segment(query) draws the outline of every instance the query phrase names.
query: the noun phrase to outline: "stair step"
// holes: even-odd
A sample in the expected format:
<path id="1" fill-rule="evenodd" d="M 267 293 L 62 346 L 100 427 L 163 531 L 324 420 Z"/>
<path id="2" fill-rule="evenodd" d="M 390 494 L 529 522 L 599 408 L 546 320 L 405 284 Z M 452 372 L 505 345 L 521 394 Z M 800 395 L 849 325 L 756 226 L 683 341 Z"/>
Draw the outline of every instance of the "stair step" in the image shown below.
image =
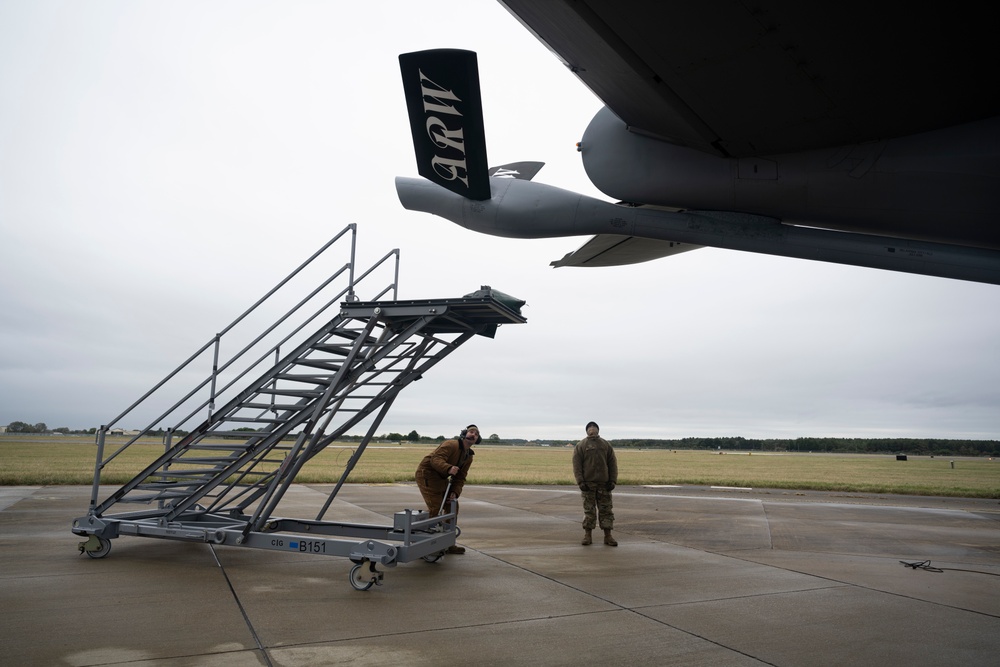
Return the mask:
<path id="1" fill-rule="evenodd" d="M 329 333 L 330 338 L 325 339 L 328 341 L 334 336 L 338 336 L 355 342 L 364 332 L 363 328 L 351 328 L 343 327 L 332 329 Z M 325 346 L 335 346 L 339 344 L 326 342 L 324 343 L 318 343 L 313 346 L 314 349 L 319 349 Z M 377 344 L 377 339 L 369 335 L 364 343 L 367 345 L 373 345 Z"/>
<path id="2" fill-rule="evenodd" d="M 118 502 L 129 503 L 149 503 L 154 501 L 179 498 L 186 498 L 191 494 L 185 493 L 159 493 L 154 495 L 142 496 L 126 496 L 118 500 Z"/>
<path id="3" fill-rule="evenodd" d="M 149 477 L 161 477 L 165 478 L 174 477 L 188 477 L 201 476 L 207 480 L 214 476 L 226 468 L 220 467 L 218 468 L 184 469 L 176 469 L 172 468 L 166 471 L 158 471 L 149 474 Z M 186 463 L 186 461 L 180 460 L 173 463 Z"/>
<path id="4" fill-rule="evenodd" d="M 258 438 L 268 435 L 268 433 L 261 433 L 250 431 L 222 430 L 213 430 L 204 432 L 201 438 L 206 438 L 227 437 L 243 439 Z"/>
<path id="5" fill-rule="evenodd" d="M 334 372 L 339 371 L 342 365 L 338 363 L 316 359 L 301 359 L 296 362 L 296 366 L 304 366 L 318 368 L 328 370 Z"/>
<path id="6" fill-rule="evenodd" d="M 215 463 L 220 464 L 227 464 L 237 460 L 237 457 L 185 457 L 181 458 L 176 458 L 169 461 L 168 464 L 185 463 L 190 463 L 211 464 Z"/>
<path id="7" fill-rule="evenodd" d="M 260 395 L 271 395 L 291 397 L 312 398 L 316 398 L 323 395 L 323 391 L 319 390 L 314 390 L 266 388 L 261 388 L 256 392 Z M 296 407 L 300 409 L 301 405 Z"/>
<path id="8" fill-rule="evenodd" d="M 354 345 L 330 344 L 319 343 L 312 346 L 313 350 L 331 354 L 335 354 L 341 356 L 347 356 Z"/>
<path id="9" fill-rule="evenodd" d="M 138 484 L 135 488 L 139 490 L 163 492 L 168 490 L 179 493 L 183 496 L 189 495 L 190 491 L 180 491 L 186 489 L 196 488 L 203 485 L 208 480 L 195 480 L 187 482 L 154 482 Z"/>
<path id="10" fill-rule="evenodd" d="M 197 450 L 225 451 L 238 452 L 246 451 L 246 443 L 220 444 L 200 442 L 188 445 L 188 449 Z"/>
<path id="11" fill-rule="evenodd" d="M 275 418 L 260 416 L 241 416 L 233 414 L 223 420 L 223 423 L 226 422 L 256 423 L 267 424 L 283 423 L 286 421 Z M 246 405 L 241 405 L 239 409 L 244 410 L 248 409 Z M 246 433 L 251 433 L 248 431 L 243 431 Z"/>
<path id="12" fill-rule="evenodd" d="M 288 373 L 280 373 L 273 376 L 277 379 L 303 383 L 316 384 L 327 386 L 330 382 L 330 377 L 327 375 L 303 375 Z"/>
<path id="13" fill-rule="evenodd" d="M 306 404 L 276 404 L 264 403 L 244 403 L 241 407 L 248 409 L 273 410 L 280 412 L 291 411 L 296 411 L 302 409 Z"/>

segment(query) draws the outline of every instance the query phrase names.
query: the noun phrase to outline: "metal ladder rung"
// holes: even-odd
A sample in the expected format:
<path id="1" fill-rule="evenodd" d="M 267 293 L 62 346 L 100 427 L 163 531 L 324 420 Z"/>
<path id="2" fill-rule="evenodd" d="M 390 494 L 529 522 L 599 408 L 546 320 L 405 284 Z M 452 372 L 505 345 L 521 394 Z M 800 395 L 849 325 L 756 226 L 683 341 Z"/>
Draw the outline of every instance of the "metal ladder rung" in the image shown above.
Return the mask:
<path id="1" fill-rule="evenodd" d="M 304 407 L 300 404 L 287 404 L 253 403 L 245 403 L 240 406 L 246 409 L 255 409 L 284 412 L 287 411 L 296 411 Z"/>
<path id="2" fill-rule="evenodd" d="M 172 467 L 166 471 L 157 471 L 149 474 L 149 477 L 159 477 L 163 478 L 178 477 L 189 477 L 202 476 L 206 481 L 226 468 L 222 467 L 218 468 L 185 469 L 175 469 Z M 180 463 L 187 463 L 183 460 L 176 460 L 171 462 L 171 466 Z"/>
<path id="3" fill-rule="evenodd" d="M 180 493 L 162 493 L 146 496 L 126 496 L 118 500 L 118 502 L 129 503 L 145 503 L 147 504 L 154 501 L 177 498 L 186 498 L 190 495 L 185 492 Z"/>
<path id="4" fill-rule="evenodd" d="M 329 331 L 329 336 L 324 340 L 328 341 L 332 340 L 335 335 L 350 341 L 356 341 L 363 332 L 363 327 L 349 328 L 345 326 Z M 371 336 L 367 336 L 365 343 L 369 345 L 376 344 L 378 340 Z M 337 343 L 325 342 L 318 342 L 313 346 L 317 348 L 326 345 L 337 345 Z"/>
<path id="5" fill-rule="evenodd" d="M 243 417 L 231 416 L 222 421 L 223 423 L 230 422 L 249 423 L 272 424 L 281 424 L 285 423 L 285 420 L 275 419 L 260 417 Z M 252 432 L 248 431 L 243 431 L 244 434 L 252 435 Z M 261 434 L 265 434 L 268 432 L 257 432 Z"/>
<path id="6" fill-rule="evenodd" d="M 236 457 L 185 457 L 181 458 L 175 458 L 168 462 L 170 465 L 174 465 L 178 463 L 199 463 L 203 464 L 220 463 L 230 463 L 236 460 Z"/>
<path id="7" fill-rule="evenodd" d="M 315 351 L 342 356 L 348 356 L 352 346 L 348 345 L 332 344 L 316 344 L 311 347 Z M 297 363 L 301 363 L 300 359 Z"/>
<path id="8" fill-rule="evenodd" d="M 247 443 L 234 443 L 233 445 L 221 444 L 199 443 L 201 442 L 188 445 L 188 449 L 197 450 L 220 451 L 227 451 L 236 452 L 245 451 L 247 447 Z"/>
<path id="9" fill-rule="evenodd" d="M 329 386 L 330 380 L 329 375 L 300 375 L 288 373 L 279 373 L 274 376 L 276 379 L 302 383 L 317 384 L 325 386 Z"/>
<path id="10" fill-rule="evenodd" d="M 267 395 L 273 395 L 289 397 L 314 398 L 321 396 L 324 392 L 317 390 L 288 389 L 268 388 L 262 388 L 256 393 Z M 296 406 L 291 409 L 301 409 L 302 406 Z"/>
<path id="11" fill-rule="evenodd" d="M 136 485 L 136 489 L 141 490 L 162 492 L 168 490 L 175 490 L 185 488 L 190 488 L 200 486 L 204 483 L 204 480 L 193 480 L 185 482 L 178 481 L 146 482 Z"/>
<path id="12" fill-rule="evenodd" d="M 340 364 L 330 361 L 307 359 L 301 359 L 295 363 L 298 366 L 305 366 L 327 370 L 334 372 L 338 371 L 342 364 Z"/>

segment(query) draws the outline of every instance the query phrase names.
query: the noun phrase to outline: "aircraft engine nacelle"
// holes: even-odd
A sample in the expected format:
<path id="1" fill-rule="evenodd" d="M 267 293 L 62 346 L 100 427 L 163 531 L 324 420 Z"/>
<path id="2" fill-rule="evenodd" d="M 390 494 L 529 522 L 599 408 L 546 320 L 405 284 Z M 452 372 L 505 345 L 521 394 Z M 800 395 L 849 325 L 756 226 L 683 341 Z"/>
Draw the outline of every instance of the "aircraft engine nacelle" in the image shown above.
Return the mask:
<path id="1" fill-rule="evenodd" d="M 739 211 L 802 225 L 896 237 L 902 229 L 911 238 L 969 245 L 961 239 L 990 237 L 983 231 L 996 228 L 996 193 L 1000 187 L 995 144 L 986 139 L 1000 133 L 1000 117 L 906 137 L 786 154 L 733 158 L 705 153 L 632 131 L 606 107 L 596 115 L 584 133 L 580 148 L 585 171 L 595 187 L 614 199 L 677 209 Z"/>
<path id="2" fill-rule="evenodd" d="M 578 147 L 587 176 L 596 187 L 609 196 L 619 200 L 680 208 L 723 210 L 739 210 L 735 185 L 738 175 L 738 161 L 699 151 L 633 132 L 606 107 L 597 113 L 586 130 Z M 756 169 L 761 180 L 772 178 L 775 164 L 760 159 Z"/>

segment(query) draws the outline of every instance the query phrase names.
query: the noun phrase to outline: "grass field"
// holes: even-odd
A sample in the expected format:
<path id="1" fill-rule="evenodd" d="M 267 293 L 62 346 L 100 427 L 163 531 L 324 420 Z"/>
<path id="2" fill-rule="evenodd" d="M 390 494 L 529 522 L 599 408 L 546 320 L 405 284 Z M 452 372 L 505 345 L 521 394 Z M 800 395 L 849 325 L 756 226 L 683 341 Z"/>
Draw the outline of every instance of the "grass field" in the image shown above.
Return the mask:
<path id="1" fill-rule="evenodd" d="M 760 488 L 803 489 L 992 498 L 1000 498 L 1000 460 L 985 458 L 909 457 L 908 461 L 898 461 L 891 455 L 774 454 L 677 450 L 638 450 L 618 448 L 619 485 L 661 484 L 738 486 Z M 96 446 L 88 437 L 0 436 L 0 485 L 76 485 L 92 483 Z M 468 484 L 572 484 L 571 448 L 479 446 Z M 347 481 L 359 483 L 409 482 L 420 459 L 433 448 L 429 445 L 370 445 Z M 159 442 L 136 443 L 104 470 L 102 484 L 124 484 L 163 451 Z M 347 444 L 328 448 L 305 466 L 295 481 L 303 483 L 330 483 L 339 479 L 355 445 Z M 121 445 L 121 441 L 108 440 L 106 454 Z"/>

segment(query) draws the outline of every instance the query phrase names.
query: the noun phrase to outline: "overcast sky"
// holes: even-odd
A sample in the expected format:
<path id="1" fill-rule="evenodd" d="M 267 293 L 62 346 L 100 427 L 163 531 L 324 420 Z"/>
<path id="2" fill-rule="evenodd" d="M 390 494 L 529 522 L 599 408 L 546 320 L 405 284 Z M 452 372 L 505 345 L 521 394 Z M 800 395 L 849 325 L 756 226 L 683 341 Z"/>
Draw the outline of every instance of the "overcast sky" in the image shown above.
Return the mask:
<path id="1" fill-rule="evenodd" d="M 397 61 L 399 53 L 447 46 L 479 53 L 490 165 L 532 159 L 547 163 L 535 180 L 608 200 L 587 181 L 574 145 L 601 104 L 553 55 L 494 0 L 355 2 L 280 1 L 0 0 L 0 425 L 14 420 L 83 429 L 108 422 L 343 227 L 357 222 L 360 265 L 397 248 L 401 251 L 400 299 L 454 298 L 488 285 L 526 300 L 527 324 L 502 327 L 494 340 L 476 337 L 402 393 L 380 430 L 451 436 L 470 421 L 502 437 L 576 439 L 593 419 L 607 438 L 715 436 L 1000 438 L 1000 287 L 714 249 L 629 267 L 552 269 L 549 264 L 587 239 L 510 240 L 481 235 L 427 214 L 404 211 L 394 193 L 394 176 L 416 176 Z"/>

